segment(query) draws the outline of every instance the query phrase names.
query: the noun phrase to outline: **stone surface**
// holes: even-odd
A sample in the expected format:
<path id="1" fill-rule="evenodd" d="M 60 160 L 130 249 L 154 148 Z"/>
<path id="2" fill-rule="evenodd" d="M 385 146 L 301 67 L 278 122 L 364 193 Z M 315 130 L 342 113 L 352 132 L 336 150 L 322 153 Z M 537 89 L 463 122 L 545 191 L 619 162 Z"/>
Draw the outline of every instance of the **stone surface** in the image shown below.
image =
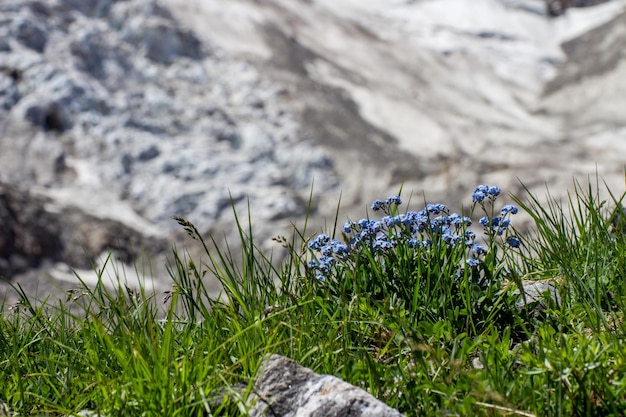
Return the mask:
<path id="1" fill-rule="evenodd" d="M 63 262 L 75 268 L 89 268 L 103 252 L 112 251 L 119 258 L 128 263 L 135 259 L 140 259 L 142 253 L 156 256 L 167 249 L 167 241 L 159 236 L 145 236 L 145 230 L 134 230 L 114 220 L 98 218 L 88 215 L 74 208 L 55 205 L 51 198 L 31 193 L 23 188 L 0 183 L 0 276 L 9 277 L 45 262 Z M 85 236 L 89 237 L 85 240 L 81 240 Z"/>
<path id="2" fill-rule="evenodd" d="M 536 318 L 540 318 L 551 303 L 556 307 L 560 305 L 561 299 L 557 281 L 554 279 L 547 280 L 524 282 L 521 291 L 518 287 L 513 293 L 519 295 L 519 300 L 516 305 L 519 313 L 527 314 L 531 317 Z"/>
<path id="3" fill-rule="evenodd" d="M 335 377 L 328 375 L 319 375 L 289 359 L 278 355 L 268 355 L 265 359 L 255 382 L 249 402 L 252 406 L 250 413 L 250 417 L 303 417 L 326 416 L 346 417 L 351 416 L 374 417 L 401 417 L 402 414 L 381 402 L 365 391 Z"/>

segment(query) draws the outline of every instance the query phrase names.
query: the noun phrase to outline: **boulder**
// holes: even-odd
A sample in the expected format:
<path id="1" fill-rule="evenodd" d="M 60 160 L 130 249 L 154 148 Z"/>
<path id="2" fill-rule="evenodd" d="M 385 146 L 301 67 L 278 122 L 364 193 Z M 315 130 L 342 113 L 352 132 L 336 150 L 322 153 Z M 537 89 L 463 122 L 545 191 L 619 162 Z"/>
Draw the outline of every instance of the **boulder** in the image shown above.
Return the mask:
<path id="1" fill-rule="evenodd" d="M 104 219 L 89 215 L 73 206 L 57 206 L 50 198 L 12 185 L 0 183 L 0 277 L 8 278 L 39 265 L 44 261 L 63 262 L 74 268 L 90 268 L 96 258 L 104 252 L 114 251 L 119 259 L 127 263 L 140 258 L 143 252 L 154 255 L 168 250 L 168 244 L 162 237 L 146 236 L 140 230 L 135 230 L 112 219 Z"/>
<path id="2" fill-rule="evenodd" d="M 325 416 L 346 417 L 351 416 L 374 417 L 401 417 L 401 413 L 378 400 L 365 391 L 331 375 L 320 375 L 288 358 L 278 355 L 270 355 L 265 358 L 253 388 L 253 394 L 249 397 L 248 401 L 251 406 L 249 413 L 250 417 L 302 417 Z"/>

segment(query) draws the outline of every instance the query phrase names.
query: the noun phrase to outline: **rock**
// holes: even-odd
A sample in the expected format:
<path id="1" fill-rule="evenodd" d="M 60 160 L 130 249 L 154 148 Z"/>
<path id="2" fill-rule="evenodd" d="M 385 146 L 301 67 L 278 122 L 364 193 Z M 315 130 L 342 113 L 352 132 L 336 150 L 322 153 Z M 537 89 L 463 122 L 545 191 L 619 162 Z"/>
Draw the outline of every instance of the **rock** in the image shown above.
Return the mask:
<path id="1" fill-rule="evenodd" d="M 14 29 L 14 35 L 18 41 L 28 48 L 40 53 L 44 51 L 47 41 L 47 36 L 45 30 L 35 22 L 28 19 L 20 19 L 15 21 L 13 25 Z"/>
<path id="2" fill-rule="evenodd" d="M 346 417 L 350 416 L 375 417 L 402 417 L 401 413 L 378 400 L 365 391 L 335 377 L 328 375 L 319 375 L 307 368 L 301 366 L 292 360 L 278 355 L 273 355 L 265 357 L 248 402 L 252 406 L 249 413 L 250 417 L 300 417 L 327 416 Z"/>
<path id="3" fill-rule="evenodd" d="M 0 276 L 9 278 L 32 267 L 36 267 L 44 261 L 63 262 L 74 268 L 89 268 L 93 265 L 94 259 L 104 252 L 113 251 L 123 262 L 130 263 L 135 259 L 140 259 L 142 253 L 154 255 L 165 252 L 168 248 L 165 239 L 153 236 L 145 237 L 141 231 L 135 230 L 113 220 L 100 218 L 86 214 L 74 207 L 56 207 L 50 198 L 35 194 L 15 186 L 0 183 Z"/>
<path id="4" fill-rule="evenodd" d="M 45 200 L 30 195 L 22 190 L 0 183 L 0 276 L 8 277 L 29 267 L 36 266 L 45 258 L 56 260 L 60 260 L 63 250 L 58 222 L 50 222 L 44 208 Z"/>
<path id="5" fill-rule="evenodd" d="M 560 293 L 557 286 L 558 282 L 554 279 L 525 282 L 522 285 L 523 295 L 519 288 L 514 291 L 513 294 L 520 295 L 519 300 L 515 306 L 520 314 L 526 314 L 531 317 L 538 318 L 542 316 L 547 308 L 553 304 L 558 306 L 561 302 Z"/>

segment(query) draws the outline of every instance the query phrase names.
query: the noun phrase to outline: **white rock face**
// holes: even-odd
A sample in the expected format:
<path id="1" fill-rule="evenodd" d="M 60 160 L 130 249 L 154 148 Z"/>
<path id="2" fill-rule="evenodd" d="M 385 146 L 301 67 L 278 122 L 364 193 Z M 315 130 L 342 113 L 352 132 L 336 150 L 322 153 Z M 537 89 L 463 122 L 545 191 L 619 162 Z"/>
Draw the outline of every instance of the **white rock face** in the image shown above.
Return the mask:
<path id="1" fill-rule="evenodd" d="M 318 0 L 309 2 L 232 0 L 225 4 L 217 0 L 165 1 L 172 11 L 200 37 L 264 67 L 264 75 L 300 92 L 293 108 L 303 108 L 308 116 L 300 118 L 300 131 L 308 131 L 335 154 L 344 200 L 364 204 L 404 184 L 404 189 L 453 203 L 467 200 L 467 194 L 477 183 L 496 183 L 507 191 L 522 192 L 519 180 L 543 196 L 546 184 L 557 196 L 564 195 L 575 177 L 584 181 L 597 173 L 615 190 L 623 190 L 624 162 L 618 162 L 598 148 L 596 134 L 612 144 L 609 149 L 620 156 L 625 150 L 624 115 L 612 117 L 621 107 L 621 83 L 618 79 L 621 69 L 615 65 L 593 74 L 553 89 L 553 82 L 582 64 L 599 67 L 598 56 L 612 56 L 618 63 L 623 49 L 617 46 L 623 26 L 612 19 L 623 16 L 625 1 L 615 0 L 594 7 L 570 8 L 564 16 L 551 20 L 546 14 L 543 0 L 482 0 L 394 1 Z M 329 113 L 322 113 L 323 126 L 310 124 L 313 113 L 325 107 L 336 109 L 355 106 L 350 123 L 339 123 Z M 610 122 L 593 123 L 592 133 L 575 121 L 597 112 L 610 117 Z M 316 93 L 321 90 L 339 92 L 340 104 Z M 603 35 L 588 39 L 594 28 L 605 27 Z M 359 119 L 368 125 L 364 132 L 355 129 Z M 562 42 L 572 45 L 563 51 Z"/>

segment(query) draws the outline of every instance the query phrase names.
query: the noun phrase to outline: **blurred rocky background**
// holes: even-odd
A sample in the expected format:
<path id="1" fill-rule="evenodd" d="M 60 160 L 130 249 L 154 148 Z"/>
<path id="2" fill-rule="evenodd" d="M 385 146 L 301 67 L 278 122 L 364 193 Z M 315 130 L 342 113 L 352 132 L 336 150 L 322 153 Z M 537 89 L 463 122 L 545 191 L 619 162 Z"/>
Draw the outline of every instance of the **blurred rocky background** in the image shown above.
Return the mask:
<path id="1" fill-rule="evenodd" d="M 76 286 L 75 272 L 89 284 L 110 252 L 110 275 L 120 271 L 131 283 L 139 277 L 157 291 L 170 288 L 164 261 L 173 245 L 193 247 L 171 216 L 189 218 L 202 232 L 236 244 L 232 204 L 246 223 L 248 206 L 258 243 L 266 250 L 281 250 L 271 237 L 289 233 L 292 223 L 302 225 L 311 197 L 310 225 L 332 225 L 337 203 L 341 197 L 340 219 L 362 217 L 370 201 L 402 190 L 416 208 L 427 198 L 459 208 L 479 182 L 498 185 L 505 191 L 522 194 L 521 182 L 541 196 L 547 185 L 554 196 L 565 196 L 575 177 L 584 182 L 598 174 L 617 194 L 624 190 L 626 134 L 626 1 L 469 0 L 0 0 L 0 274 L 42 299 Z M 0 295 L 12 301 L 15 295 L 0 283 Z"/>

